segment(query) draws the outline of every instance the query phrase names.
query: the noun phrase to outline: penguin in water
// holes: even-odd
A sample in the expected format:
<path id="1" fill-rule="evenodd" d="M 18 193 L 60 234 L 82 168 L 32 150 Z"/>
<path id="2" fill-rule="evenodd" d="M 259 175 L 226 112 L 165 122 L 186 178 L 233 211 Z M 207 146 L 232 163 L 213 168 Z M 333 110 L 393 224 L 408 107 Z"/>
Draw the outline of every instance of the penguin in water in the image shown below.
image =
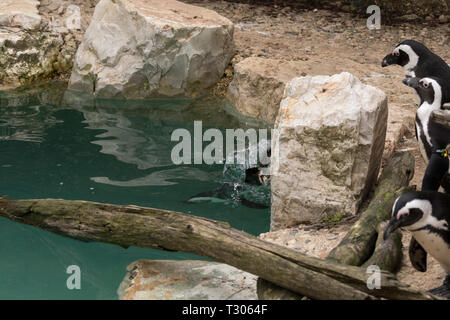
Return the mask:
<path id="1" fill-rule="evenodd" d="M 444 60 L 434 53 L 421 43 L 413 40 L 406 40 L 397 45 L 393 52 L 385 56 L 382 61 L 382 67 L 384 67 L 395 64 L 403 66 L 406 77 L 416 77 L 420 79 L 426 77 L 436 77 L 442 79 L 443 83 L 442 98 L 444 103 L 450 103 L 450 67 Z M 422 104 L 423 100 L 419 103 Z"/>
<path id="2" fill-rule="evenodd" d="M 449 162 L 447 146 L 450 144 L 450 130 L 439 124 L 431 120 L 431 113 L 436 110 L 443 109 L 443 104 L 442 93 L 443 83 L 442 79 L 431 77 L 419 79 L 415 77 L 403 79 L 403 83 L 415 89 L 422 102 L 417 111 L 415 121 L 416 137 L 419 143 L 419 149 L 424 159 L 428 164 L 422 184 L 422 190 L 438 191 L 440 185 L 443 187 L 446 193 L 450 193 L 450 183 Z"/>
<path id="3" fill-rule="evenodd" d="M 220 188 L 210 191 L 200 193 L 193 196 L 186 200 L 185 203 L 205 203 L 209 202 L 212 203 L 227 202 L 233 199 L 238 201 L 244 206 L 255 209 L 267 209 L 269 206 L 263 203 L 260 203 L 246 199 L 245 195 L 246 191 L 251 191 L 251 187 L 266 186 L 270 185 L 270 177 L 263 174 L 262 169 L 264 166 L 252 167 L 245 170 L 245 179 L 244 183 L 232 183 L 228 182 L 223 184 Z"/>
<path id="4" fill-rule="evenodd" d="M 411 232 L 413 236 L 424 249 L 438 261 L 447 274 L 444 284 L 440 287 L 431 290 L 430 293 L 450 298 L 450 195 L 445 194 L 433 191 L 422 191 L 418 192 L 407 192 L 400 196 L 395 202 L 392 211 L 392 217 L 384 233 L 384 240 L 393 232 L 399 228 L 403 228 Z"/>
<path id="5" fill-rule="evenodd" d="M 235 163 L 237 155 L 242 151 L 230 153 L 227 157 L 223 173 L 223 183 L 219 188 L 209 191 L 197 194 L 184 201 L 186 203 L 203 203 L 208 202 L 212 203 L 223 202 L 238 202 L 247 207 L 258 209 L 266 209 L 270 207 L 270 167 L 271 147 L 270 140 L 262 140 L 256 145 L 250 146 L 244 150 L 246 159 L 249 159 L 251 152 L 258 152 L 261 158 L 254 164 L 247 162 L 244 164 Z"/>

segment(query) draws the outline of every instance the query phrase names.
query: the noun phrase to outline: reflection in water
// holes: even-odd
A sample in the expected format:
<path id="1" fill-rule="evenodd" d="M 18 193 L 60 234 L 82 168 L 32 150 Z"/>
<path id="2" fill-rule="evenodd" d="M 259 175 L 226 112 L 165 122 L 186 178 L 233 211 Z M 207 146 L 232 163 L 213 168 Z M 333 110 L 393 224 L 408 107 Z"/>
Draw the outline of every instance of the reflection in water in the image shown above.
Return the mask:
<path id="1" fill-rule="evenodd" d="M 42 142 L 44 138 L 44 134 L 46 129 L 59 122 L 52 115 L 52 111 L 47 108 L 43 108 L 37 105 L 25 107 L 6 107 L 4 106 L 0 107 L 0 140 L 11 140 L 29 142 Z"/>
<path id="2" fill-rule="evenodd" d="M 127 163 L 136 165 L 139 169 L 144 170 L 155 167 L 167 166 L 172 164 L 170 157 L 170 135 L 173 128 L 161 125 L 160 121 L 154 121 L 148 118 L 148 123 L 144 123 L 134 122 L 122 112 L 114 113 L 107 112 L 106 110 L 97 108 L 97 111 L 92 111 L 82 110 L 85 120 L 84 122 L 88 124 L 88 129 L 100 129 L 106 131 L 96 136 L 97 140 L 91 142 L 102 147 L 100 152 L 115 156 L 118 160 Z"/>
<path id="3" fill-rule="evenodd" d="M 106 176 L 91 176 L 91 181 L 98 183 L 124 187 L 153 186 L 165 186 L 177 184 L 180 179 L 204 181 L 217 181 L 222 180 L 226 183 L 230 183 L 226 177 L 211 173 L 192 166 L 174 166 L 171 157 L 172 148 L 177 142 L 171 142 L 171 133 L 178 128 L 186 128 L 193 134 L 193 121 L 202 120 L 203 130 L 211 127 L 222 129 L 223 134 L 225 128 L 257 128 L 267 127 L 267 124 L 252 118 L 241 116 L 225 101 L 212 97 L 206 97 L 198 100 L 180 99 L 124 100 L 93 99 L 89 97 L 84 97 L 65 90 L 64 84 L 41 86 L 42 87 L 0 93 L 0 140 L 9 140 L 40 143 L 44 141 L 47 129 L 63 121 L 55 118 L 54 113 L 59 110 L 74 109 L 82 113 L 87 129 L 98 132 L 90 143 L 100 146 L 100 153 L 114 156 L 118 161 L 133 165 L 142 172 L 141 176 L 126 180 L 119 180 Z M 148 172 L 150 168 L 158 171 Z"/>
<path id="4" fill-rule="evenodd" d="M 208 174 L 198 169 L 182 168 L 171 168 L 173 163 L 170 157 L 172 148 L 176 143 L 170 140 L 172 132 L 179 128 L 186 128 L 192 132 L 193 121 L 201 120 L 205 131 L 208 127 L 221 128 L 232 128 L 267 127 L 266 123 L 247 117 L 239 116 L 225 101 L 212 97 L 208 97 L 196 100 L 180 99 L 126 100 L 93 99 L 75 94 L 69 91 L 65 92 L 65 84 L 59 83 L 51 84 L 19 90 L 0 92 L 0 140 L 10 140 L 40 143 L 45 139 L 45 132 L 54 125 L 62 122 L 54 117 L 55 111 L 63 109 L 76 109 L 82 113 L 88 129 L 102 130 L 91 143 L 101 147 L 100 153 L 111 155 L 122 162 L 134 165 L 140 170 L 160 168 L 158 172 L 147 173 L 141 177 L 125 181 L 119 181 L 106 177 L 91 177 L 94 182 L 120 186 L 167 185 L 177 183 L 166 179 L 180 178 L 195 179 L 202 181 L 211 178 Z"/>
<path id="5" fill-rule="evenodd" d="M 13 91 L 0 91 L 0 140 L 9 140 L 29 142 L 42 142 L 45 134 L 45 130 L 50 127 L 59 122 L 52 114 L 62 100 L 62 93 L 64 92 L 66 84 L 60 82 L 56 82 L 51 84 L 30 88 L 11 90 Z"/>
<path id="6" fill-rule="evenodd" d="M 116 186 L 127 187 L 150 186 L 166 186 L 178 184 L 172 180 L 179 179 L 191 180 L 206 181 L 212 181 L 216 180 L 218 175 L 213 173 L 208 173 L 203 171 L 196 168 L 184 167 L 178 167 L 173 169 L 163 170 L 157 171 L 143 177 L 133 179 L 126 181 L 122 181 L 112 180 L 107 177 L 93 177 L 90 179 L 98 183 L 102 183 L 111 185 Z"/>
<path id="7" fill-rule="evenodd" d="M 101 146 L 101 153 L 113 155 L 118 160 L 125 163 L 136 165 L 138 169 L 143 170 L 154 168 L 160 168 L 159 172 L 153 172 L 144 176 L 127 181 L 121 181 L 113 180 L 108 177 L 92 177 L 92 181 L 118 186 L 147 186 L 168 185 L 175 184 L 172 179 L 179 178 L 206 181 L 212 177 L 208 174 L 194 167 L 172 168 L 171 151 L 176 142 L 171 142 L 171 133 L 178 128 L 187 128 L 193 136 L 193 122 L 201 120 L 205 129 L 211 127 L 224 129 L 232 128 L 264 127 L 268 125 L 252 118 L 238 117 L 227 109 L 226 102 L 215 98 L 209 97 L 198 100 L 178 99 L 129 100 L 125 101 L 102 99 L 84 99 L 68 91 L 65 95 L 65 102 L 83 113 L 88 129 L 105 131 L 97 136 L 92 143 Z"/>

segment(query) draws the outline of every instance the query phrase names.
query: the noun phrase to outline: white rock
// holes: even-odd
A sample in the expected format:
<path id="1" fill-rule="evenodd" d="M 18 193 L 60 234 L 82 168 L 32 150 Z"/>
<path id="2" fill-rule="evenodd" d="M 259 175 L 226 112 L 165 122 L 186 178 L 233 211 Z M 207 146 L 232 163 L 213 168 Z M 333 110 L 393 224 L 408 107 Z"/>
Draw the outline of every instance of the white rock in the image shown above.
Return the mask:
<path id="1" fill-rule="evenodd" d="M 119 287 L 118 291 L 119 299 L 124 300 L 237 300 L 257 300 L 256 283 L 257 277 L 253 275 L 240 270 L 225 264 L 191 260 L 177 261 L 138 260 L 127 267 L 127 273 Z"/>
<path id="2" fill-rule="evenodd" d="M 75 90 L 93 92 L 96 96 L 111 97 L 140 98 L 154 96 L 172 96 L 184 94 L 193 95 L 215 84 L 220 78 L 234 53 L 233 44 L 233 25 L 229 20 L 210 10 L 171 0 L 164 1 L 156 0 L 101 0 L 96 6 L 93 17 L 75 57 L 75 64 L 68 88 Z"/>
<path id="3" fill-rule="evenodd" d="M 386 95 L 380 90 L 362 83 L 351 74 L 345 72 L 337 75 L 294 78 L 287 85 L 275 125 L 276 130 L 272 148 L 272 178 L 271 182 L 272 202 L 271 231 L 308 222 L 314 223 L 337 214 L 344 216 L 356 214 L 361 202 L 376 181 L 384 148 L 388 113 Z"/>
<path id="4" fill-rule="evenodd" d="M 27 29 L 31 30 L 38 29 L 41 24 L 41 17 L 39 14 L 38 9 L 39 1 L 33 0 L 0 0 L 0 27 L 18 27 L 23 29 Z"/>
<path id="5" fill-rule="evenodd" d="M 305 64 L 301 62 L 270 59 L 255 57 L 251 57 L 243 60 L 236 64 L 234 68 L 234 77 L 228 88 L 227 97 L 240 112 L 266 121 L 270 123 L 274 123 L 279 109 L 285 86 L 293 77 L 300 76 L 305 69 Z"/>

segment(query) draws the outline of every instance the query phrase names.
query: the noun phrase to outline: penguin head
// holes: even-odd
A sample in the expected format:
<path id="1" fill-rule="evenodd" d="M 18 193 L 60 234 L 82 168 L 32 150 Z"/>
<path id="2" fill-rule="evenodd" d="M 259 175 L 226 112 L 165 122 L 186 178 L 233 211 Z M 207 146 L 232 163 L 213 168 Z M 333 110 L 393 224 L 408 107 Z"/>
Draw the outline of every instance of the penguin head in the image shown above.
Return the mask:
<path id="1" fill-rule="evenodd" d="M 421 55 L 429 50 L 422 44 L 416 41 L 412 40 L 405 40 L 395 47 L 392 53 L 385 56 L 382 61 L 382 68 L 394 64 L 396 64 L 404 67 L 408 65 L 409 69 L 413 69 L 417 64 Z"/>
<path id="2" fill-rule="evenodd" d="M 403 80 L 404 84 L 415 89 L 421 100 L 421 103 L 426 102 L 431 105 L 435 105 L 441 107 L 443 103 L 442 90 L 442 84 L 441 86 L 442 81 L 438 78 L 434 77 L 426 77 L 421 79 L 414 77 L 408 77 Z"/>
<path id="3" fill-rule="evenodd" d="M 398 48 L 395 48 L 393 52 L 385 56 L 382 61 L 382 67 L 385 67 L 394 64 L 402 66 L 405 66 L 409 61 L 409 57 L 407 53 L 403 50 L 397 47 Z"/>
<path id="4" fill-rule="evenodd" d="M 392 216 L 386 229 L 383 236 L 386 241 L 389 235 L 399 228 L 405 228 L 407 229 L 412 228 L 419 222 L 426 219 L 432 212 L 432 206 L 431 202 L 418 192 L 408 192 L 397 198 L 392 209 Z"/>

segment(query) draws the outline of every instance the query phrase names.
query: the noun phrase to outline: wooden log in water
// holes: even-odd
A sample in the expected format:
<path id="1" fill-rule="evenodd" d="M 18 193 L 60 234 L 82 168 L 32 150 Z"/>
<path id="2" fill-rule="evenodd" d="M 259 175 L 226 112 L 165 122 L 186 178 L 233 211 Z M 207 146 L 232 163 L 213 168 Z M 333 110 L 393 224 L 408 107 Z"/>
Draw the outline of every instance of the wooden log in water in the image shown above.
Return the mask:
<path id="1" fill-rule="evenodd" d="M 115 244 L 123 247 L 134 246 L 165 250 L 190 252 L 222 262 L 259 276 L 281 287 L 315 299 L 373 299 L 377 298 L 396 299 L 436 299 L 437 297 L 411 289 L 406 285 L 399 282 L 390 272 L 380 272 L 381 289 L 370 290 L 367 286 L 368 275 L 365 269 L 309 257 L 293 250 L 264 241 L 244 232 L 231 228 L 227 223 L 215 221 L 172 211 L 132 206 L 123 206 L 83 201 L 52 199 L 17 200 L 0 198 L 0 216 L 19 222 L 39 227 L 46 230 L 84 241 L 97 241 Z"/>

